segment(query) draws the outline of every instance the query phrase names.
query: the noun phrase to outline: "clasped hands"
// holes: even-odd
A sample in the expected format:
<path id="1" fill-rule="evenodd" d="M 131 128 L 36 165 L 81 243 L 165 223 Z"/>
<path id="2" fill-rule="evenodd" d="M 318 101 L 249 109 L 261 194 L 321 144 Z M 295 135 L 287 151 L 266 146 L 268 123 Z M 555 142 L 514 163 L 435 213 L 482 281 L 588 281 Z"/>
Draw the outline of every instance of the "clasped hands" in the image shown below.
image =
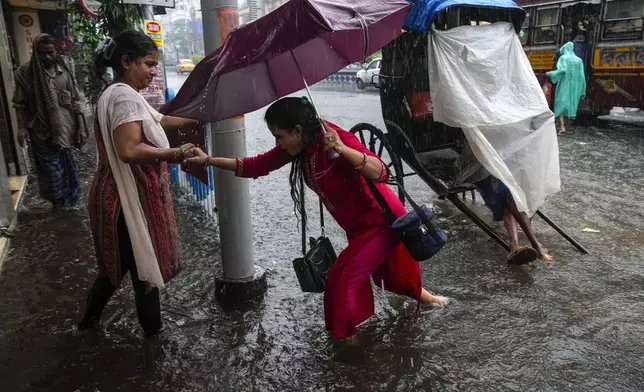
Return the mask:
<path id="1" fill-rule="evenodd" d="M 200 148 L 190 143 L 188 143 L 181 146 L 180 148 L 183 152 L 183 159 L 181 163 L 182 170 L 188 171 L 192 168 L 200 166 L 205 167 L 208 165 L 210 157 Z"/>

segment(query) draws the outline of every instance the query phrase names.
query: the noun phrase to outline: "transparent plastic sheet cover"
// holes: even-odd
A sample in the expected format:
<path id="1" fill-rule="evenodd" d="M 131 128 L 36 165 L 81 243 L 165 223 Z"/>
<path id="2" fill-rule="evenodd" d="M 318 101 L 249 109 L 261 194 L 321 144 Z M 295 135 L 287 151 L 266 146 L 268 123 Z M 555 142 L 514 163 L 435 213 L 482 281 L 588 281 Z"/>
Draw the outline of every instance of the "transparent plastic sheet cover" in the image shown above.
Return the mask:
<path id="1" fill-rule="evenodd" d="M 545 202 L 546 198 L 560 190 L 559 157 L 554 118 L 515 31 L 510 23 L 496 23 L 483 26 L 463 26 L 445 31 L 432 30 L 429 36 L 429 71 L 432 101 L 434 106 L 434 119 L 450 126 L 462 128 L 475 157 L 485 169 L 508 186 L 519 209 L 531 215 Z"/>

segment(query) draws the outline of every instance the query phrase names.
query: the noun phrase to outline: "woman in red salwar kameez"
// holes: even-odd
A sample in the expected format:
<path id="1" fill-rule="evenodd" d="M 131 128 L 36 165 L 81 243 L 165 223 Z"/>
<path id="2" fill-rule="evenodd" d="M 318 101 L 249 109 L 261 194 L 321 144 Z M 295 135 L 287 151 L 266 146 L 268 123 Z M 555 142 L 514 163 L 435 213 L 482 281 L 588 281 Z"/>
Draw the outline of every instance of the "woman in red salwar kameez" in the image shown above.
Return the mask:
<path id="1" fill-rule="evenodd" d="M 196 156 L 186 161 L 192 164 L 206 164 L 235 172 L 238 177 L 259 178 L 292 162 L 290 178 L 292 198 L 302 219 L 307 219 L 302 205 L 303 191 L 298 185 L 302 176 L 307 185 L 318 195 L 332 216 L 346 232 L 349 245 L 340 254 L 327 279 L 324 301 L 326 326 L 335 340 L 355 336 L 357 326 L 374 314 L 374 301 L 369 276 L 373 277 L 375 284 L 395 293 L 405 295 L 430 305 L 443 306 L 446 299 L 431 294 L 422 288 L 419 266 L 392 232 L 380 206 L 370 191 L 366 181 L 371 179 L 384 197 L 393 213 L 398 217 L 406 213 L 404 206 L 386 184 L 388 172 L 379 157 L 370 151 L 353 135 L 328 122 L 324 133 L 312 107 L 306 98 L 288 98 L 277 101 L 266 111 L 265 120 L 276 140 L 277 147 L 256 157 L 236 158 L 209 157 L 196 148 Z M 331 160 L 326 152 L 332 148 L 341 156 Z"/>
<path id="2" fill-rule="evenodd" d="M 191 154 L 194 146 L 186 145 L 179 148 L 170 148 L 164 129 L 172 129 L 193 121 L 161 115 L 147 103 L 139 91 L 147 87 L 155 76 L 159 55 L 156 45 L 149 37 L 139 32 L 125 31 L 104 45 L 97 55 L 98 74 L 105 74 L 105 66 L 111 67 L 116 75 L 115 81 L 102 92 L 97 103 L 95 130 L 98 154 L 98 165 L 90 190 L 88 207 L 99 272 L 88 297 L 86 311 L 77 328 L 86 329 L 95 325 L 108 301 L 120 284 L 123 277 L 129 270 L 131 275 L 139 321 L 148 336 L 157 334 L 162 326 L 158 291 L 179 272 L 181 267 L 178 251 L 178 236 L 169 184 L 167 162 L 180 162 Z"/>

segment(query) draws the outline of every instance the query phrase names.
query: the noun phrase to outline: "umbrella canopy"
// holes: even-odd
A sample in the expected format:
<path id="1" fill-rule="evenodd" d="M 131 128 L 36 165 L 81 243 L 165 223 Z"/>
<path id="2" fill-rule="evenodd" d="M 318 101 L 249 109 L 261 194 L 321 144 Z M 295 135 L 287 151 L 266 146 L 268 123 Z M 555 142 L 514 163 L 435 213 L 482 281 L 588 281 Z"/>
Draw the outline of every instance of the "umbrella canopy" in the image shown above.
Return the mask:
<path id="1" fill-rule="evenodd" d="M 314 84 L 352 63 L 360 60 L 383 47 L 402 33 L 402 26 L 411 4 L 404 0 L 292 0 L 267 15 L 230 33 L 222 46 L 199 63 L 183 85 L 176 97 L 161 109 L 164 113 L 206 121 L 219 121 L 259 109 L 282 97 L 304 89 L 305 83 Z"/>

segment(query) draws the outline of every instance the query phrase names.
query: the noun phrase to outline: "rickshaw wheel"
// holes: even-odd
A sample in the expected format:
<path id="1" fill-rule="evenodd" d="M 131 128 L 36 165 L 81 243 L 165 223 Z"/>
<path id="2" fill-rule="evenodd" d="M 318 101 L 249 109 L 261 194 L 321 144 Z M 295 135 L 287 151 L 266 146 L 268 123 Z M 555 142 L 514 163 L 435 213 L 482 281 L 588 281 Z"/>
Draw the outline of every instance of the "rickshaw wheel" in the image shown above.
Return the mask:
<path id="1" fill-rule="evenodd" d="M 387 185 L 394 189 L 402 203 L 404 204 L 405 198 L 400 186 L 404 186 L 404 176 L 402 162 L 400 158 L 395 154 L 388 139 L 388 135 L 378 128 L 373 125 L 366 123 L 360 123 L 351 128 L 350 132 L 358 137 L 361 142 L 371 151 L 378 155 L 398 182 L 391 178 L 387 181 Z M 386 152 L 385 156 L 382 155 Z"/>

